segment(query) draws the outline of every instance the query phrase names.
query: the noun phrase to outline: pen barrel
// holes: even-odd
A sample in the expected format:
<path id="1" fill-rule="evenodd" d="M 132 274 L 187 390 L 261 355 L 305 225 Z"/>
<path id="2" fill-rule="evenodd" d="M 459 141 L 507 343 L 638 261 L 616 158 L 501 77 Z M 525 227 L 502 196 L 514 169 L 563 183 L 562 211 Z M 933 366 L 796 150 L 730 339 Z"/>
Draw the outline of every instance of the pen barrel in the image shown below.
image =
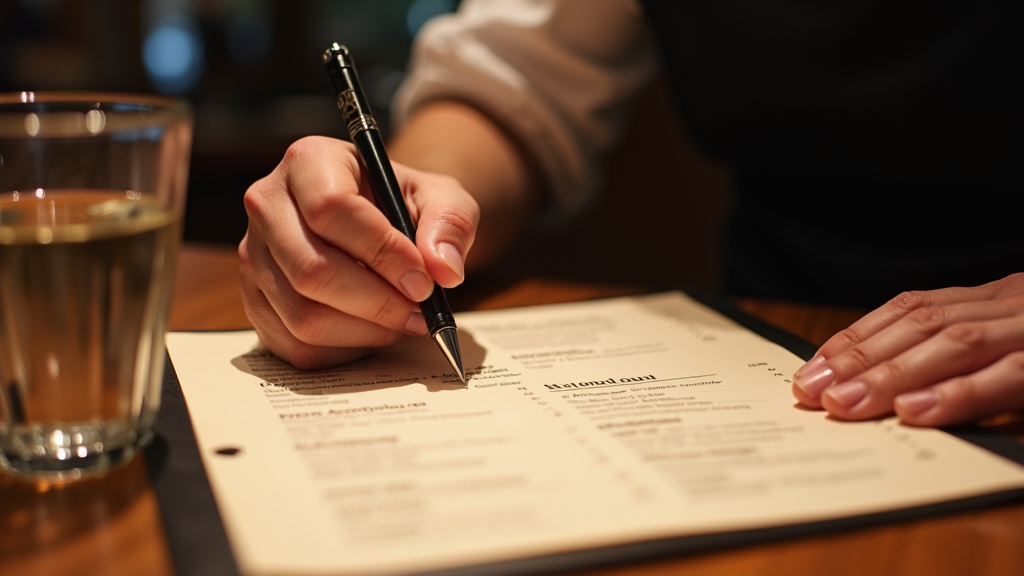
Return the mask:
<path id="1" fill-rule="evenodd" d="M 383 142 L 378 131 L 374 130 L 361 130 L 351 136 L 358 150 L 360 158 L 364 165 L 366 176 L 377 205 L 387 217 L 390 223 L 415 243 L 416 239 L 416 229 L 413 224 L 396 177 L 384 150 Z M 428 299 L 420 303 L 421 309 L 431 335 L 446 327 L 456 328 L 445 294 L 441 287 L 435 284 L 433 291 Z"/>
<path id="2" fill-rule="evenodd" d="M 346 51 L 340 58 L 328 58 L 327 63 L 328 76 L 337 96 L 337 104 L 343 116 L 350 140 L 355 145 L 376 203 L 394 227 L 415 242 L 415 229 L 405 204 L 401 189 L 387 155 L 384 144 L 363 91 L 356 72 L 349 61 L 349 57 Z"/>
<path id="3" fill-rule="evenodd" d="M 379 133 L 375 128 L 371 130 L 361 130 L 351 135 L 352 142 L 356 147 L 375 201 L 378 207 L 385 215 L 392 225 L 415 243 L 416 239 L 416 229 L 409 214 L 399 183 L 385 151 L 384 145 Z"/>
<path id="4" fill-rule="evenodd" d="M 342 113 L 350 139 L 355 146 L 376 204 L 392 225 L 412 241 L 416 243 L 416 229 L 409 214 L 401 189 L 385 149 L 384 143 L 371 112 L 347 49 L 339 47 L 324 54 L 328 77 L 337 95 L 337 104 Z M 437 283 L 429 299 L 419 303 L 431 337 L 444 328 L 457 328 L 443 289 Z"/>
<path id="5" fill-rule="evenodd" d="M 415 243 L 416 239 L 416 229 L 413 224 L 396 177 L 384 150 L 384 144 L 377 129 L 363 129 L 351 135 L 365 169 L 365 173 L 376 203 L 392 225 Z M 421 309 L 431 335 L 444 328 L 456 326 L 443 290 L 437 284 L 428 299 L 420 303 Z"/>

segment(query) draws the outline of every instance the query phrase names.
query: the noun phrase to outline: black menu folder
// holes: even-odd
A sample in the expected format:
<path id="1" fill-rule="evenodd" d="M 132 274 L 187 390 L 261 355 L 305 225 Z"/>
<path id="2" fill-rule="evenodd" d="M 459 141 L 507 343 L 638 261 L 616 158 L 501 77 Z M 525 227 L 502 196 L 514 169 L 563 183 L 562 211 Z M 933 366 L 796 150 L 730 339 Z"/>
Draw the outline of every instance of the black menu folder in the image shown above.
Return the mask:
<path id="1" fill-rule="evenodd" d="M 189 414 L 173 366 L 168 358 L 165 370 L 161 409 L 155 428 L 155 439 L 145 452 L 148 469 L 158 500 L 171 553 L 178 575 L 229 575 L 239 573 L 198 449 Z M 1024 498 L 1024 490 L 1013 490 L 935 504 L 822 521 L 757 529 L 692 535 L 616 545 L 544 556 L 523 558 L 492 564 L 457 567 L 429 573 L 449 575 L 503 575 L 552 573 L 625 563 L 652 560 L 827 532 L 854 529 L 883 523 L 900 522 L 941 514 L 948 514 L 1018 501 Z M 786 332 L 747 315 L 723 300 L 694 291 L 687 291 L 690 296 L 761 336 L 782 346 L 801 358 L 809 359 L 816 350 L 814 346 Z M 1024 444 L 974 425 L 951 428 L 946 431 L 1024 466 Z"/>

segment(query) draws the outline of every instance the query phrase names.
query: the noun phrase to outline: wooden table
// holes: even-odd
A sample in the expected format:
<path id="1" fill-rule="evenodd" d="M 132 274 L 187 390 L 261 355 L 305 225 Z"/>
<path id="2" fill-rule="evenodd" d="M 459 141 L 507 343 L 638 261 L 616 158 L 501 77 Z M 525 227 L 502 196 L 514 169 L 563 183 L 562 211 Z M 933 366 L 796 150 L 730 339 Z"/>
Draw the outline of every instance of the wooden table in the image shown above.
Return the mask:
<path id="1" fill-rule="evenodd" d="M 888 574 L 923 575 L 1024 575 L 1024 503 L 996 508 L 853 531 L 804 538 L 587 572 L 592 576 L 729 575 L 865 575 Z M 0 473 L 0 576 L 57 574 L 140 575 L 162 576 L 174 574 L 157 502 L 141 457 L 103 478 L 64 485 L 27 484 Z M 181 255 L 170 324 L 171 330 L 249 328 L 239 299 L 237 263 L 232 248 L 188 245 Z M 639 292 L 631 287 L 582 285 L 529 280 L 495 291 L 483 286 L 459 305 L 479 309 L 577 300 Z M 817 344 L 858 317 L 858 311 L 741 298 L 737 303 L 748 312 Z M 1019 420 L 995 420 L 992 425 L 1019 433 Z"/>

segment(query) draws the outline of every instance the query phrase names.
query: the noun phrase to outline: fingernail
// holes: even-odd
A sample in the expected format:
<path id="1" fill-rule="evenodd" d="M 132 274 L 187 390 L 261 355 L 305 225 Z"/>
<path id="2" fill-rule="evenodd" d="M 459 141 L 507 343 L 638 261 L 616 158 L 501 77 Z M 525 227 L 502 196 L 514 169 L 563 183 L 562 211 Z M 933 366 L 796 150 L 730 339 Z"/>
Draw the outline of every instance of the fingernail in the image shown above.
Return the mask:
<path id="1" fill-rule="evenodd" d="M 820 363 L 817 364 L 794 380 L 797 385 L 804 393 L 813 398 L 819 397 L 824 389 L 830 385 L 834 379 L 834 374 L 832 370 Z"/>
<path id="2" fill-rule="evenodd" d="M 824 357 L 819 354 L 817 354 L 796 371 L 793 378 L 800 378 L 802 374 L 809 371 L 814 367 L 825 361 Z"/>
<path id="3" fill-rule="evenodd" d="M 405 326 L 406 331 L 412 334 L 423 335 L 428 331 L 425 319 L 421 313 L 417 311 L 411 314 Z"/>
<path id="4" fill-rule="evenodd" d="M 403 274 L 399 279 L 399 284 L 406 296 L 414 301 L 420 302 L 429 297 L 433 289 L 433 283 L 425 273 L 419 270 L 413 269 Z"/>
<path id="5" fill-rule="evenodd" d="M 465 279 L 464 266 L 464 258 L 458 249 L 452 244 L 446 242 L 442 242 L 437 244 L 436 250 L 439 257 L 459 276 L 460 280 Z"/>
<path id="6" fill-rule="evenodd" d="M 913 415 L 920 414 L 936 406 L 938 401 L 937 393 L 930 389 L 925 389 L 906 393 L 899 395 L 895 400 L 895 404 L 903 411 Z"/>
<path id="7" fill-rule="evenodd" d="M 832 400 L 846 408 L 851 408 L 863 400 L 867 395 L 869 390 L 865 383 L 857 381 L 847 382 L 832 387 L 825 392 Z"/>

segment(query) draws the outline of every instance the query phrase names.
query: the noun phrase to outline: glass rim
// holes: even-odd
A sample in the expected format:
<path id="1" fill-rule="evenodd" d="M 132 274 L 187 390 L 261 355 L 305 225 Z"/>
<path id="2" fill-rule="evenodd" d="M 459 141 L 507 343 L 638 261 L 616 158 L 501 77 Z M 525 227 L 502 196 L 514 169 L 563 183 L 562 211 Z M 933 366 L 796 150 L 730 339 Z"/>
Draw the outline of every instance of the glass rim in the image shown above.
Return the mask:
<path id="1" fill-rule="evenodd" d="M 180 98 L 148 94 L 92 91 L 24 91 L 0 93 L 0 139 L 21 139 L 91 137 L 138 131 L 192 120 L 192 111 L 188 102 Z M 46 105 L 69 105 L 72 109 L 45 110 Z M 113 107 L 118 105 L 144 106 L 120 110 Z"/>

